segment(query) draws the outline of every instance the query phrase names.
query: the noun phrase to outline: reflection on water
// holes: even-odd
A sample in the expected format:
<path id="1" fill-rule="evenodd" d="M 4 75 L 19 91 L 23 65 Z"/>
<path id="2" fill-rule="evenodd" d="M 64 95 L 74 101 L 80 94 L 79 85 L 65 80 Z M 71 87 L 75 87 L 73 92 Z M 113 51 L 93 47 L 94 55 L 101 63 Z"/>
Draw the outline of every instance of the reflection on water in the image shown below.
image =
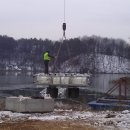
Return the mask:
<path id="1" fill-rule="evenodd" d="M 26 73 L 16 72 L 4 72 L 0 73 L 0 90 L 5 90 L 5 89 L 7 90 L 12 89 L 27 88 L 34 87 L 33 80 L 33 76 L 32 78 L 33 74 L 30 72 Z"/>
<path id="2" fill-rule="evenodd" d="M 35 88 L 36 90 L 36 85 L 33 84 L 33 73 L 31 72 L 24 73 L 18 72 L 1 72 L 0 75 L 0 91 L 7 90 L 5 91 L 10 90 L 16 90 L 14 91 L 21 89 L 25 89 L 29 88 L 29 92 L 31 90 L 33 91 Z M 126 76 L 130 77 L 130 74 L 96 74 L 92 76 L 92 83 L 90 87 L 90 90 L 92 90 L 96 92 L 101 92 L 105 93 L 107 90 L 111 88 L 113 84 L 112 85 L 111 81 L 117 79 L 121 77 L 126 77 Z M 129 88 L 127 92 L 130 93 L 130 92 Z M 113 94 L 117 94 L 117 90 L 116 92 Z"/>
<path id="3" fill-rule="evenodd" d="M 111 88 L 113 87 L 113 85 L 111 81 L 114 80 L 118 79 L 122 77 L 130 77 L 130 74 L 95 74 L 94 76 L 93 74 L 92 81 L 92 89 L 96 91 L 97 92 L 101 92 L 105 93 L 106 92 Z M 129 95 L 130 93 L 130 86 L 128 86 L 128 90 L 127 91 Z M 116 94 L 117 95 L 118 94 L 118 90 L 117 90 L 112 94 Z"/>

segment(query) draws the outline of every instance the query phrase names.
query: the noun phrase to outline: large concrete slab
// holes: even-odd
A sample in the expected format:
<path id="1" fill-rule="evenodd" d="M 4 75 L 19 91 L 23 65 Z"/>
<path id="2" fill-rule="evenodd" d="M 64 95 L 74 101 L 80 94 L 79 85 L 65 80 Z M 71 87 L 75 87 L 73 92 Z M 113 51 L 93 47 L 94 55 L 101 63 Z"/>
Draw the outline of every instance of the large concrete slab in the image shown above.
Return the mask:
<path id="1" fill-rule="evenodd" d="M 27 97 L 19 98 L 21 97 L 7 97 L 5 101 L 5 109 L 8 110 L 16 112 L 50 112 L 54 110 L 54 99 L 50 98 L 51 99 L 34 99 Z"/>
<path id="2" fill-rule="evenodd" d="M 0 98 L 0 110 L 4 110 L 5 108 L 5 98 Z"/>
<path id="3" fill-rule="evenodd" d="M 78 87 L 82 86 L 84 87 L 88 85 L 89 83 L 89 81 L 90 75 L 86 74 L 74 74 L 70 73 L 72 74 L 68 73 L 54 73 L 48 74 L 41 73 L 34 75 L 34 81 L 36 84 L 45 85 L 50 85 L 57 86 L 57 85 L 70 87 L 73 86 Z"/>

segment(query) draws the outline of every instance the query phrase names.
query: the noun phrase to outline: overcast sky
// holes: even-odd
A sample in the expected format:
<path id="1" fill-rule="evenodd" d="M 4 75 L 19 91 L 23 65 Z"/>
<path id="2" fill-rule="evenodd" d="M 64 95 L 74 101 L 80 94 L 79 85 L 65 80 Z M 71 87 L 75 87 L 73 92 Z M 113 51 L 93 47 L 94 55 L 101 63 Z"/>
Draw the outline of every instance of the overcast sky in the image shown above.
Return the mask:
<path id="1" fill-rule="evenodd" d="M 0 0 L 0 35 L 6 35 L 11 36 L 17 39 L 22 38 L 34 38 L 34 37 L 43 39 L 48 38 L 52 40 L 59 40 L 62 36 L 62 24 L 64 21 L 64 0 Z M 86 35 L 88 36 L 95 35 L 104 37 L 115 38 L 121 38 L 127 41 L 130 36 L 130 0 L 66 0 L 66 18 L 67 28 L 66 32 L 67 38 L 81 37 Z"/>

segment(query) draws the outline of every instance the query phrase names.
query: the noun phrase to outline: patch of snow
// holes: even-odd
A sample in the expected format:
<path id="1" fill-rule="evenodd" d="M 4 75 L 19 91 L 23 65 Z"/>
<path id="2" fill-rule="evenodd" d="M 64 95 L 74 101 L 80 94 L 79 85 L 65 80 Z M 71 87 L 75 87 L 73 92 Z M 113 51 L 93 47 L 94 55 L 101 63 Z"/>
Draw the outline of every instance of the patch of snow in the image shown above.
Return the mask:
<path id="1" fill-rule="evenodd" d="M 58 97 L 63 98 L 65 97 L 66 89 L 67 88 L 59 88 L 58 91 Z"/>
<path id="2" fill-rule="evenodd" d="M 31 71 L 33 69 L 29 66 L 27 67 L 26 67 L 28 71 Z"/>
<path id="3" fill-rule="evenodd" d="M 73 110 L 72 109 L 68 110 L 60 109 L 56 109 L 53 111 L 58 112 L 72 112 Z"/>
<path id="4" fill-rule="evenodd" d="M 43 116 L 39 117 L 35 116 L 31 117 L 29 117 L 29 120 L 39 120 L 44 121 L 48 120 L 46 121 L 51 120 L 64 120 L 68 117 L 56 115 L 50 115 L 52 116 L 47 116 L 41 117 Z"/>
<path id="5" fill-rule="evenodd" d="M 8 121 L 13 121 L 30 120 L 36 120 L 47 121 L 45 120 L 51 121 L 53 120 L 62 121 L 60 120 L 64 121 L 68 120 L 72 121 L 76 120 L 81 121 L 83 121 L 91 125 L 98 127 L 105 127 L 106 129 L 110 127 L 111 129 L 118 128 L 120 130 L 130 130 L 130 114 L 129 110 L 121 111 L 117 112 L 113 111 L 97 111 L 99 112 L 93 111 L 95 112 L 87 111 L 74 111 L 70 109 L 71 110 L 64 110 L 60 109 L 58 110 L 54 110 L 54 112 L 46 113 L 41 114 L 41 113 L 26 114 L 18 113 L 13 113 L 9 111 L 0 111 L 0 123 Z"/>
<path id="6" fill-rule="evenodd" d="M 21 120 L 19 121 L 23 120 L 28 119 L 29 114 L 15 113 L 10 112 L 12 111 L 0 111 L 0 122 L 11 121 L 16 121 Z"/>
<path id="7" fill-rule="evenodd" d="M 44 89 L 40 92 L 41 97 L 44 97 L 44 99 L 51 99 L 53 98 L 49 95 L 51 94 L 47 94 L 47 89 L 46 88 Z"/>
<path id="8" fill-rule="evenodd" d="M 18 97 L 20 102 L 27 99 L 32 99 L 29 97 L 25 97 L 21 95 L 18 96 L 20 97 Z M 16 98 L 15 96 L 14 98 Z"/>
<path id="9" fill-rule="evenodd" d="M 18 67 L 16 63 L 12 63 L 12 64 L 6 66 L 6 70 L 14 70 L 21 71 L 22 69 Z"/>
<path id="10" fill-rule="evenodd" d="M 129 110 L 126 110 L 122 111 L 122 114 L 126 114 L 130 113 Z"/>
<path id="11" fill-rule="evenodd" d="M 89 70 L 94 70 L 95 68 L 95 72 L 104 73 L 130 73 L 130 60 L 122 57 L 108 55 L 98 54 L 97 53 L 94 57 L 93 54 L 87 55 L 81 55 L 83 54 L 79 55 L 71 59 L 71 61 L 69 60 L 63 63 L 61 67 L 61 73 L 62 71 L 69 72 L 78 72 L 78 73 L 83 70 L 85 69 L 86 71 Z M 65 68 L 65 70 L 62 69 Z"/>

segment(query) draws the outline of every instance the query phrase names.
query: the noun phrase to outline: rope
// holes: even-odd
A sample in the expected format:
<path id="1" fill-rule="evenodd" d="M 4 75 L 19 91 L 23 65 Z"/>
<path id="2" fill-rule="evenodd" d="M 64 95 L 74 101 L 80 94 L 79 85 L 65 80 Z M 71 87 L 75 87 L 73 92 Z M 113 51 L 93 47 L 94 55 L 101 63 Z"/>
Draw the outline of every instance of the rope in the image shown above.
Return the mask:
<path id="1" fill-rule="evenodd" d="M 63 30 L 63 37 L 65 41 L 66 39 L 66 34 L 65 36 L 66 26 L 66 0 L 64 0 L 64 22 L 62 26 Z"/>
<path id="2" fill-rule="evenodd" d="M 59 55 L 61 48 L 61 46 L 64 41 L 65 39 L 66 41 L 66 37 L 65 33 L 66 29 L 66 23 L 65 22 L 66 18 L 65 20 L 66 16 L 65 17 L 66 13 L 65 15 L 66 9 L 66 1 L 64 0 L 64 22 L 62 26 L 63 30 L 63 34 L 62 41 L 60 44 L 56 57 L 54 64 L 54 72 L 56 69 L 56 65 Z"/>
<path id="3" fill-rule="evenodd" d="M 66 16 L 66 0 L 64 0 L 64 22 L 65 24 Z"/>
<path id="4" fill-rule="evenodd" d="M 62 37 L 62 42 L 60 42 L 60 45 L 55 59 L 54 66 L 54 71 L 55 71 L 57 67 L 56 66 L 56 65 L 59 55 L 61 48 L 61 46 L 64 40 L 63 39 Z"/>

